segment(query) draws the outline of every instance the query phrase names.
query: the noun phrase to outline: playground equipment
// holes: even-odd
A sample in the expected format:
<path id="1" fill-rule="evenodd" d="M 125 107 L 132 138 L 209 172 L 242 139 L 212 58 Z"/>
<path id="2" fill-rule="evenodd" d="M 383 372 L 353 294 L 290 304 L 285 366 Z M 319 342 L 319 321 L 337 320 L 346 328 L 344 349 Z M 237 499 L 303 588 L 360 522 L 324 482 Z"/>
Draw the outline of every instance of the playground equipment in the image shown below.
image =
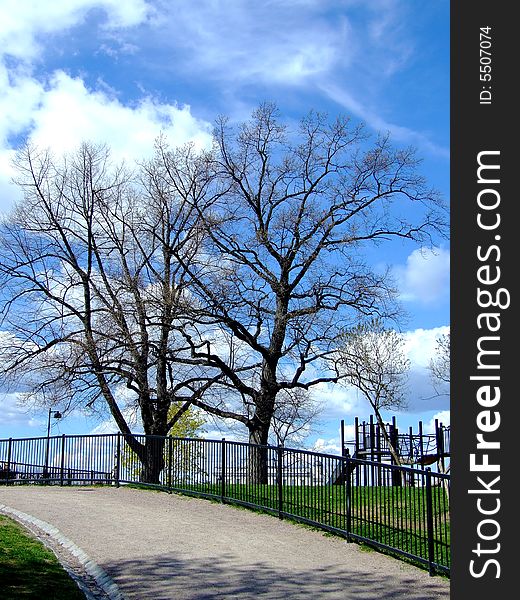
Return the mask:
<path id="1" fill-rule="evenodd" d="M 411 426 L 406 434 L 399 431 L 395 415 L 390 423 L 385 423 L 384 427 L 388 438 L 384 435 L 381 425 L 371 415 L 369 421 L 360 422 L 357 416 L 355 420 L 355 440 L 345 441 L 345 422 L 341 420 L 341 441 L 342 455 L 357 459 L 361 459 L 383 463 L 397 464 L 391 452 L 387 439 L 389 439 L 399 459 L 400 464 L 421 468 L 436 464 L 437 472 L 446 473 L 449 469 L 450 445 L 450 428 L 435 420 L 435 429 L 433 433 L 424 433 L 422 420 L 418 424 L 418 431 L 414 432 Z M 339 464 L 329 483 L 340 484 L 345 482 L 346 477 L 350 475 Z M 349 471 L 353 470 L 352 464 Z"/>

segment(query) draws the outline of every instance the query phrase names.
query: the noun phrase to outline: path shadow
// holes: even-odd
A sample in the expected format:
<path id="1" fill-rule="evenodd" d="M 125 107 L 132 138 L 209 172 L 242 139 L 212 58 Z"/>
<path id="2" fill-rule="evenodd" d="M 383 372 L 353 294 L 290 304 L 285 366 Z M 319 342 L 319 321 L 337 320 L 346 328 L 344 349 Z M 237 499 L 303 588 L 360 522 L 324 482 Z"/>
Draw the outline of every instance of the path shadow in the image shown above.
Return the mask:
<path id="1" fill-rule="evenodd" d="M 120 587 L 124 595 L 131 599 L 174 600 L 250 600 L 259 598 L 263 600 L 377 600 L 444 600 L 449 598 L 449 586 L 446 581 L 436 577 L 419 580 L 405 572 L 399 577 L 386 577 L 384 573 L 362 572 L 342 566 L 301 571 L 278 569 L 259 561 L 252 563 L 246 567 L 230 554 L 213 561 L 209 559 L 183 560 L 170 556 L 156 556 L 143 560 L 126 560 L 102 565 Z"/>

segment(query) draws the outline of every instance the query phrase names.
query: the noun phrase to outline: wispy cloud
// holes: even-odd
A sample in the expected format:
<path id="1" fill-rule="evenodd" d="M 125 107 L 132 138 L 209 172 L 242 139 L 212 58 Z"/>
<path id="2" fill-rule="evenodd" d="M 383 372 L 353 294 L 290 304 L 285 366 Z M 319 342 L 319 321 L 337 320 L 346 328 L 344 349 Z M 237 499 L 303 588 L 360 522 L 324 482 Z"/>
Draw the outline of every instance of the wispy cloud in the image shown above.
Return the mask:
<path id="1" fill-rule="evenodd" d="M 221 2 L 205 0 L 196 3 L 174 2 L 164 5 L 157 33 L 162 46 L 170 49 L 172 56 L 183 59 L 170 61 L 164 68 L 191 72 L 198 71 L 210 79 L 219 80 L 239 87 L 256 83 L 301 84 L 319 73 L 330 72 L 337 60 L 349 60 L 346 42 L 350 30 L 347 18 L 341 15 L 333 21 L 327 13 L 326 3 L 286 1 L 255 3 L 232 0 Z"/>
<path id="2" fill-rule="evenodd" d="M 418 147 L 422 152 L 426 152 L 432 155 L 447 159 L 450 155 L 449 148 L 432 142 L 427 135 L 419 131 L 387 121 L 377 112 L 377 108 L 371 107 L 369 103 L 359 100 L 347 89 L 341 87 L 329 82 L 319 84 L 320 89 L 335 102 L 342 107 L 350 112 L 363 121 L 374 130 L 383 133 L 389 132 L 395 141 L 412 145 Z"/>
<path id="3" fill-rule="evenodd" d="M 135 26 L 146 21 L 151 10 L 151 6 L 144 0 L 126 0 L 122 3 L 118 0 L 54 0 L 50 2 L 42 2 L 38 0 L 0 0 L 0 55 L 7 55 L 23 60 L 30 60 L 38 58 L 38 53 L 46 40 L 45 36 L 66 30 L 83 23 L 90 12 L 96 10 L 105 15 L 101 23 L 104 28 L 115 29 Z"/>

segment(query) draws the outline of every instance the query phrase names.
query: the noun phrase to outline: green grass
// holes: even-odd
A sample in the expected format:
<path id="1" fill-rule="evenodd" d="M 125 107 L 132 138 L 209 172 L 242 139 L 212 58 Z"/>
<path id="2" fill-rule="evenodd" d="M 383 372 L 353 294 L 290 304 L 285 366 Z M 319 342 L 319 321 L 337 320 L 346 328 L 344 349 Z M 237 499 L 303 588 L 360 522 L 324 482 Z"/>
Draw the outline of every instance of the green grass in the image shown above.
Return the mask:
<path id="1" fill-rule="evenodd" d="M 85 596 L 63 568 L 52 552 L 46 548 L 43 544 L 29 535 L 23 527 L 10 518 L 0 515 L 0 595 L 3 600 L 17 600 L 22 599 L 33 600 L 84 600 Z"/>

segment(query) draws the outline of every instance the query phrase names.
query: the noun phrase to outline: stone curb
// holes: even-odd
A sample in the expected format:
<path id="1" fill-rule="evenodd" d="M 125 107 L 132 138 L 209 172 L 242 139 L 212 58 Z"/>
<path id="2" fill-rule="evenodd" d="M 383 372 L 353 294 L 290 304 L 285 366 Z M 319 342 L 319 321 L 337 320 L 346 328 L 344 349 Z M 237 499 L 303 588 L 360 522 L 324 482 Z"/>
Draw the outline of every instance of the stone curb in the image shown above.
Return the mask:
<path id="1" fill-rule="evenodd" d="M 0 503 L 0 512 L 12 517 L 25 525 L 31 525 L 44 532 L 76 558 L 82 565 L 87 573 L 91 576 L 102 591 L 107 595 L 110 600 L 126 600 L 117 585 L 107 573 L 98 565 L 80 548 L 70 540 L 63 535 L 57 528 L 46 522 Z M 71 573 L 69 568 L 57 557 L 69 574 L 73 575 L 75 580 L 79 579 L 75 574 Z M 88 592 L 80 586 L 83 592 L 88 596 Z"/>

